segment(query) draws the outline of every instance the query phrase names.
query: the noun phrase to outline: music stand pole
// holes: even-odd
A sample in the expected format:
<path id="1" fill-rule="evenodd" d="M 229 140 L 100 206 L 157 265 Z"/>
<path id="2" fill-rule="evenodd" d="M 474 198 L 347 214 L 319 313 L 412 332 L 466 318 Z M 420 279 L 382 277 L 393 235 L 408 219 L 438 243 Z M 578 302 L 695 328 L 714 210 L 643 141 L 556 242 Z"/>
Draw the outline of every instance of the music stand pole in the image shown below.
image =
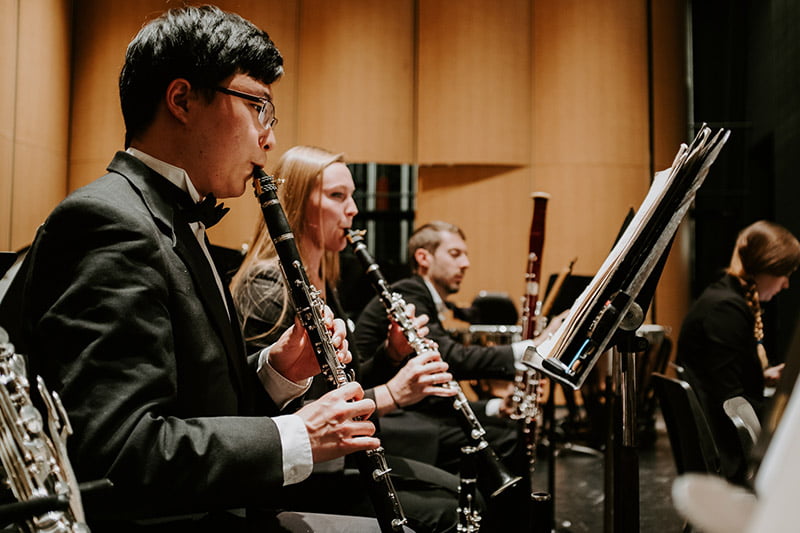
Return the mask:
<path id="1" fill-rule="evenodd" d="M 637 418 L 636 354 L 646 350 L 648 342 L 645 338 L 636 336 L 635 332 L 641 324 L 643 317 L 640 307 L 635 302 L 616 332 L 612 355 L 613 404 L 612 411 L 611 465 L 606 464 L 611 478 L 613 492 L 612 497 L 613 529 L 614 533 L 639 533 L 639 476 Z"/>

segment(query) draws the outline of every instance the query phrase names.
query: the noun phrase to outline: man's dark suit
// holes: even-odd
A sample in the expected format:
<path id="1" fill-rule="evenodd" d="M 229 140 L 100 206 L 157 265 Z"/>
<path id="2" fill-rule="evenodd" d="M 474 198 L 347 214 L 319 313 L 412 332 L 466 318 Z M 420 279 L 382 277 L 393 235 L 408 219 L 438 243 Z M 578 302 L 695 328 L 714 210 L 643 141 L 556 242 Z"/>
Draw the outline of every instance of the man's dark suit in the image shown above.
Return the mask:
<path id="1" fill-rule="evenodd" d="M 450 370 L 457 380 L 463 380 L 485 378 L 514 379 L 515 372 L 513 352 L 509 344 L 487 347 L 476 345 L 465 345 L 454 340 L 447 332 L 440 321 L 434 300 L 423 278 L 416 275 L 398 282 L 391 287 L 392 291 L 400 294 L 407 303 L 414 304 L 416 315 L 426 314 L 429 318 L 428 326 L 429 330 L 428 338 L 436 341 L 443 360 L 450 364 Z M 365 358 L 380 353 L 380 348 L 386 338 L 389 321 L 384 307 L 376 296 L 369 303 L 359 316 L 356 327 L 356 343 L 359 351 Z M 391 373 L 394 369 L 389 369 L 384 365 L 384 371 Z"/>
<path id="2" fill-rule="evenodd" d="M 453 399 L 428 398 L 411 407 L 381 418 L 381 435 L 386 447 L 394 453 L 434 464 L 446 470 L 455 471 L 459 464 L 460 448 L 468 443 L 464 435 L 462 424 L 453 407 Z M 415 305 L 415 313 L 428 315 L 429 338 L 436 342 L 442 357 L 450 366 L 449 370 L 456 379 L 490 378 L 513 379 L 515 373 L 513 352 L 509 345 L 487 347 L 461 344 L 451 338 L 440 322 L 434 301 L 423 279 L 417 275 L 392 285 L 392 291 L 400 294 L 406 302 Z M 372 362 L 373 373 L 363 376 L 362 384 L 366 387 L 384 383 L 399 369 L 390 363 L 383 345 L 390 324 L 383 304 L 375 296 L 360 314 L 355 327 L 356 351 Z M 473 403 L 473 409 L 487 432 L 487 439 L 499 456 L 505 458 L 510 467 L 520 472 L 524 465 L 524 455 L 515 424 L 506 419 L 485 416 L 485 402 Z"/>
<path id="3" fill-rule="evenodd" d="M 0 319 L 8 323 L 12 340 L 30 358 L 31 372 L 42 376 L 49 388 L 59 392 L 76 433 L 68 442 L 71 461 L 80 482 L 107 477 L 115 484 L 112 501 L 93 512 L 115 517 L 188 513 L 269 502 L 269 494 L 283 485 L 280 438 L 274 421 L 267 417 L 252 414 L 279 414 L 256 377 L 253 358 L 248 362 L 237 323 L 231 322 L 208 263 L 181 209 L 189 196 L 131 156 L 120 151 L 109 166 L 109 174 L 69 195 L 53 212 L 39 230 L 23 274 L 14 281 L 22 301 L 6 299 Z"/>

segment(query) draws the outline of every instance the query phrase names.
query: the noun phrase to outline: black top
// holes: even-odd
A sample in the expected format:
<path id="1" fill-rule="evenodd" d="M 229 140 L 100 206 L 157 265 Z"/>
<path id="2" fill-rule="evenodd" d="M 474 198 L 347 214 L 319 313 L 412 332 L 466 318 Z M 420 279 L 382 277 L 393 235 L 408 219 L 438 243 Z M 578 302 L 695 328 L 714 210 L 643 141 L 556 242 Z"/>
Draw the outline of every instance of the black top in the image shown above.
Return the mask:
<path id="1" fill-rule="evenodd" d="M 744 289 L 735 277 L 726 275 L 706 288 L 692 306 L 683 322 L 678 343 L 677 362 L 689 371 L 688 380 L 697 392 L 707 414 L 723 458 L 723 470 L 730 478 L 741 465 L 733 427 L 722 409 L 723 401 L 735 396 L 745 396 L 760 416 L 764 400 L 764 384 L 763 371 L 757 352 L 757 342 L 754 336 L 755 318 L 747 303 Z"/>

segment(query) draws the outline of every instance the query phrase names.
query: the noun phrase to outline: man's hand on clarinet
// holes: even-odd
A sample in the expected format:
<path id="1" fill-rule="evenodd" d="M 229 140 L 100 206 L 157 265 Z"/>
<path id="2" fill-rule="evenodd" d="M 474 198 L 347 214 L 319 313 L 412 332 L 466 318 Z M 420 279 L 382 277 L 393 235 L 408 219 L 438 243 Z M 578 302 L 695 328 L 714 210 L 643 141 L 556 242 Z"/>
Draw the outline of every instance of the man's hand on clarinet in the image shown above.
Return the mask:
<path id="1" fill-rule="evenodd" d="M 380 440 L 373 436 L 376 427 L 367 419 L 375 409 L 375 404 L 371 399 L 365 398 L 362 387 L 356 382 L 349 382 L 301 408 L 296 414 L 301 417 L 305 424 L 309 437 L 314 463 L 326 461 L 358 451 L 374 449 L 380 446 Z"/>
<path id="2" fill-rule="evenodd" d="M 453 380 L 452 374 L 447 371 L 449 365 L 441 359 L 439 352 L 435 350 L 430 350 L 409 359 L 392 379 L 387 382 L 386 386 L 389 390 L 392 398 L 399 408 L 415 404 L 427 396 L 450 397 L 455 396 L 459 391 L 442 386 Z"/>

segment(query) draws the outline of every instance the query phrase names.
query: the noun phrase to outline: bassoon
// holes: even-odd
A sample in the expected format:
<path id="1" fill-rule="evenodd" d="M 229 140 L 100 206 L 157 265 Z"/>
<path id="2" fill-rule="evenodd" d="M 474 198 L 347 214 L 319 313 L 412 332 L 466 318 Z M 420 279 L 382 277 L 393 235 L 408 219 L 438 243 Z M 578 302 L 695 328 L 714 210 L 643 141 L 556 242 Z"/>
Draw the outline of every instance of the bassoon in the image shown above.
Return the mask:
<path id="1" fill-rule="evenodd" d="M 525 292 L 523 299 L 521 318 L 523 339 L 534 339 L 541 331 L 541 323 L 545 320 L 541 315 L 542 302 L 539 297 L 540 290 L 541 267 L 545 230 L 546 208 L 550 195 L 543 192 L 532 193 L 534 204 L 529 236 L 529 250 L 525 278 Z M 539 414 L 538 399 L 541 374 L 523 365 L 516 373 L 514 391 L 511 398 L 513 409 L 511 418 L 525 421 L 524 428 L 532 469 L 535 458 L 536 424 Z"/>
<path id="2" fill-rule="evenodd" d="M 531 514 L 530 521 L 534 532 L 548 532 L 552 529 L 553 511 L 552 495 L 545 491 L 538 491 L 534 489 L 533 477 L 535 466 L 540 416 L 539 398 L 542 376 L 539 372 L 525 365 L 525 368 L 518 370 L 515 379 L 515 388 L 511 398 L 513 407 L 511 418 L 521 422 L 528 457 L 531 506 Z M 534 204 L 529 236 L 529 249 L 525 279 L 526 290 L 523 299 L 522 314 L 522 339 L 532 339 L 539 335 L 544 327 L 546 317 L 541 314 L 542 304 L 540 297 L 542 254 L 544 245 L 546 210 L 550 194 L 541 192 L 531 194 Z"/>
<path id="3" fill-rule="evenodd" d="M 521 478 L 510 473 L 499 459 L 485 438 L 486 432 L 472 409 L 470 404 L 457 381 L 451 381 L 442 385 L 457 391 L 453 406 L 456 413 L 460 416 L 462 429 L 466 432 L 470 446 L 474 447 L 473 454 L 478 466 L 481 485 L 493 498 L 517 483 Z M 349 230 L 346 235 L 347 239 L 365 270 L 367 275 L 387 313 L 388 317 L 399 326 L 408 342 L 414 351 L 414 355 L 419 355 L 432 349 L 430 339 L 420 336 L 412 321 L 406 313 L 406 303 L 400 294 L 391 291 L 388 283 L 381 272 L 379 267 L 369 252 L 363 238 L 366 230 Z"/>
<path id="4" fill-rule="evenodd" d="M 522 339 L 532 339 L 538 335 L 543 328 L 542 324 L 540 292 L 542 256 L 545 232 L 546 209 L 550 194 L 542 192 L 532 193 L 534 206 L 529 236 L 529 249 L 526 273 L 526 288 L 522 310 Z"/>
<path id="5" fill-rule="evenodd" d="M 312 345 L 324 377 L 332 389 L 340 388 L 353 380 L 337 357 L 336 350 L 323 318 L 324 304 L 317 289 L 310 283 L 291 228 L 277 194 L 277 186 L 273 177 L 268 175 L 260 168 L 256 167 L 253 174 L 253 184 L 267 228 L 277 253 L 282 272 L 296 309 L 299 320 L 305 329 Z M 382 446 L 375 449 L 353 453 L 361 476 L 367 487 L 382 533 L 402 532 L 407 521 L 391 479 Z"/>

